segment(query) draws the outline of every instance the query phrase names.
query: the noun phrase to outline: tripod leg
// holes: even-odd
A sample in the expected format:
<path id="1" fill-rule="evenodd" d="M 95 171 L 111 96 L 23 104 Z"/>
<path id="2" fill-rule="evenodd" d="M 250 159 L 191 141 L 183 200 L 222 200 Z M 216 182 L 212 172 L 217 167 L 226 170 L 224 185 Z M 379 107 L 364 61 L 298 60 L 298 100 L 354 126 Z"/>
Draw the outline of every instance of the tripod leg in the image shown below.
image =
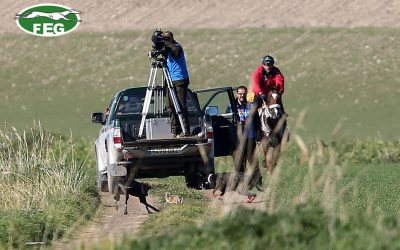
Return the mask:
<path id="1" fill-rule="evenodd" d="M 140 126 L 139 131 L 138 137 L 142 137 L 143 132 L 146 118 L 148 113 L 149 108 L 151 101 L 151 97 L 152 97 L 155 86 L 156 75 L 157 73 L 157 69 L 156 67 L 152 67 L 149 78 L 147 87 L 145 99 L 142 111 L 142 117 Z"/>
<path id="2" fill-rule="evenodd" d="M 170 93 L 171 99 L 179 120 L 183 133 L 188 133 L 184 125 L 183 114 L 182 114 L 180 106 L 174 89 L 173 86 L 171 78 L 168 71 L 166 67 L 162 67 L 163 71 L 166 81 L 169 93 Z"/>

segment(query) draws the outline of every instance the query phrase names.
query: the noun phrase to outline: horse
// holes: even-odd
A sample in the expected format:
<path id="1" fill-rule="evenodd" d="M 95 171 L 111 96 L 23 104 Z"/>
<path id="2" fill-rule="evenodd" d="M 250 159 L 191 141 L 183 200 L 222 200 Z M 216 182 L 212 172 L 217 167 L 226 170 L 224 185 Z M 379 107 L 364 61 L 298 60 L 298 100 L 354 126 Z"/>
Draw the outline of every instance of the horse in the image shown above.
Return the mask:
<path id="1" fill-rule="evenodd" d="M 258 111 L 260 121 L 261 147 L 262 152 L 265 156 L 264 167 L 268 169 L 268 175 L 271 176 L 277 164 L 281 149 L 281 142 L 284 140 L 288 140 L 287 124 L 286 120 L 288 115 L 284 112 L 282 103 L 281 96 L 278 92 L 272 90 L 265 96 L 261 97 L 263 101 L 261 106 Z"/>

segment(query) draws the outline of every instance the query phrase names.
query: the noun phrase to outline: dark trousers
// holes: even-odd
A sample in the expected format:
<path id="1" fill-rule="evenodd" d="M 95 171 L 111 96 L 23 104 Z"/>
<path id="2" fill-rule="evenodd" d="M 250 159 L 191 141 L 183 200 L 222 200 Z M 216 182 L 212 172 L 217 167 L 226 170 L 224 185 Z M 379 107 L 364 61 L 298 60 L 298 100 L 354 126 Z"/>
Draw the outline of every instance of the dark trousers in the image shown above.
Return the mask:
<path id="1" fill-rule="evenodd" d="M 174 86 L 174 90 L 176 94 L 177 100 L 182 113 L 184 126 L 187 132 L 190 133 L 189 117 L 188 115 L 187 104 L 186 99 L 187 101 L 187 95 L 189 82 L 188 78 L 184 80 L 174 81 L 172 82 Z M 169 91 L 167 91 L 168 95 L 167 101 L 167 105 L 170 116 L 171 122 L 171 133 L 174 134 L 178 134 L 182 132 L 182 130 L 178 116 L 177 112 L 176 111 Z"/>

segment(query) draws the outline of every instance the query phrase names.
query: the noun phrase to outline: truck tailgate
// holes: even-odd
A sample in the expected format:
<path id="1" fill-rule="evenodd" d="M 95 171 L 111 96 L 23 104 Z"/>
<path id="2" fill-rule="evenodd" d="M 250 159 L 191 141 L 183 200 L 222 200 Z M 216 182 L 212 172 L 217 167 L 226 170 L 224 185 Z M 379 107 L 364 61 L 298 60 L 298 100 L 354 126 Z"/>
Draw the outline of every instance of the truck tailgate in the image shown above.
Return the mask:
<path id="1" fill-rule="evenodd" d="M 208 147 L 208 139 L 205 138 L 188 137 L 184 138 L 164 139 L 149 139 L 139 140 L 125 144 L 123 144 L 123 152 L 130 154 L 127 158 L 136 158 L 173 157 L 189 157 L 198 156 L 198 157 L 206 155 L 209 153 L 210 147 Z"/>

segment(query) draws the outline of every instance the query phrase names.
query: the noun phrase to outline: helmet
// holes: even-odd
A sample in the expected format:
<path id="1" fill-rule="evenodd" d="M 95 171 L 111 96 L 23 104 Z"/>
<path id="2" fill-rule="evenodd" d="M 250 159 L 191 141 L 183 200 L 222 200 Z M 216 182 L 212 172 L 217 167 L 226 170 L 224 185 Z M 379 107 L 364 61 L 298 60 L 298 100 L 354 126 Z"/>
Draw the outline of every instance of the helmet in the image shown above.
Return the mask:
<path id="1" fill-rule="evenodd" d="M 263 65 L 270 66 L 274 65 L 274 58 L 272 56 L 268 55 L 264 56 L 262 59 L 262 63 Z"/>

